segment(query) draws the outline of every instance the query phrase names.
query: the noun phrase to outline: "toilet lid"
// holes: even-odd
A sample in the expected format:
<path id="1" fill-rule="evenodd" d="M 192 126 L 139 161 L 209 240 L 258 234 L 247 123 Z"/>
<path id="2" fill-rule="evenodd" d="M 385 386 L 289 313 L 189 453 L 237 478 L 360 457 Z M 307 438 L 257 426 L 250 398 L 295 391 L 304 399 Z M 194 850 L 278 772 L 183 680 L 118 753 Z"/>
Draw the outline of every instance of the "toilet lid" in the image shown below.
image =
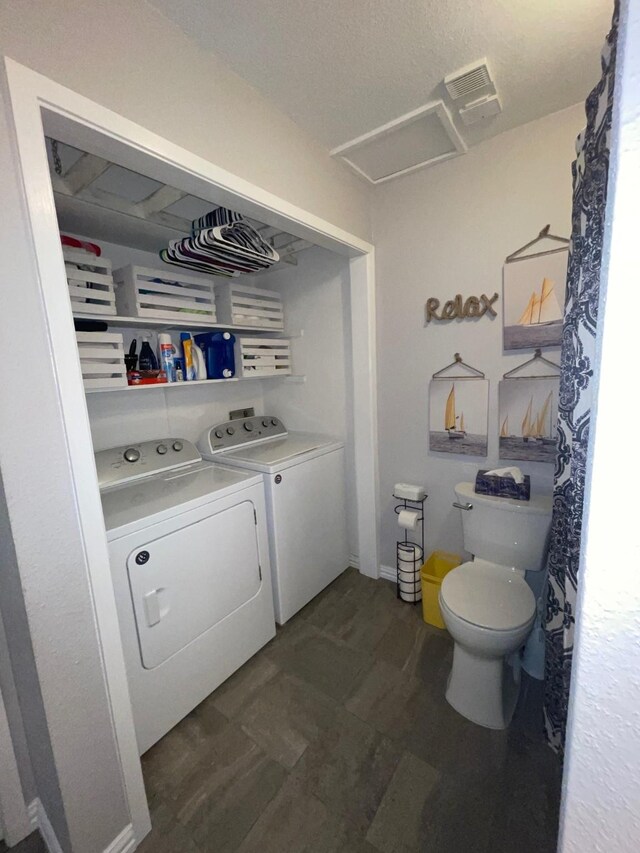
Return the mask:
<path id="1" fill-rule="evenodd" d="M 464 564 L 454 569 L 445 576 L 441 588 L 442 599 L 447 608 L 459 617 L 472 624 L 495 630 L 510 630 L 525 625 L 532 617 L 535 612 L 535 598 L 532 591 L 522 576 L 515 571 L 483 560 L 476 560 Z"/>

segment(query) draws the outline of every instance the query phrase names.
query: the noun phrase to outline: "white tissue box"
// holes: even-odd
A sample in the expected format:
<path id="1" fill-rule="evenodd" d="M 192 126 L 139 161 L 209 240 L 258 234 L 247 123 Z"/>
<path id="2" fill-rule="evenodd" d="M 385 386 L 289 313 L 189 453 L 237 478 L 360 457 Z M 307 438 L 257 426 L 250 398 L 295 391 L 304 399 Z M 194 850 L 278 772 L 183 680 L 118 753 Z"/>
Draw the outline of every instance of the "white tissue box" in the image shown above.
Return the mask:
<path id="1" fill-rule="evenodd" d="M 413 501 L 421 501 L 427 496 L 425 491 L 421 486 L 404 483 L 397 483 L 394 487 L 394 496 L 401 499 Z"/>

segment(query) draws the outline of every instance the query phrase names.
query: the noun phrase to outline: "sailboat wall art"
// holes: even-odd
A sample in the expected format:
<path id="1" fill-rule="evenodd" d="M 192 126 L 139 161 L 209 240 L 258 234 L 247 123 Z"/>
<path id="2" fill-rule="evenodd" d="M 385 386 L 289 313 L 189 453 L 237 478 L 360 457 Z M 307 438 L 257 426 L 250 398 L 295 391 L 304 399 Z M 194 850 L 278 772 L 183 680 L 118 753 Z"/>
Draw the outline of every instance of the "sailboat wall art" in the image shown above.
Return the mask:
<path id="1" fill-rule="evenodd" d="M 507 460 L 554 462 L 556 453 L 559 379 L 555 378 L 519 378 L 517 379 L 503 379 L 499 384 L 499 458 Z"/>
<path id="2" fill-rule="evenodd" d="M 431 451 L 478 456 L 486 456 L 488 445 L 488 400 L 489 382 L 483 379 L 456 379 L 444 378 L 431 380 L 429 390 L 429 447 Z"/>
<path id="3" fill-rule="evenodd" d="M 568 250 L 562 249 L 536 256 L 516 258 L 504 264 L 503 281 L 503 350 L 555 346 L 561 345 L 568 255 Z"/>

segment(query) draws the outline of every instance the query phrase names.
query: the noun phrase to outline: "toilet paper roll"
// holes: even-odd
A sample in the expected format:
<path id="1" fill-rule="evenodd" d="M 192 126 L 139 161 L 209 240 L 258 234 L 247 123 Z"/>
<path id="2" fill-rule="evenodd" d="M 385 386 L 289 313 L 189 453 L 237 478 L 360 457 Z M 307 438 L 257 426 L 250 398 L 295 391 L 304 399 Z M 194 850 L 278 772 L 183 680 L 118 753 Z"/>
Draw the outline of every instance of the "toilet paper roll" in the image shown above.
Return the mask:
<path id="1" fill-rule="evenodd" d="M 420 517 L 419 512 L 412 510 L 402 509 L 398 514 L 398 523 L 400 527 L 414 532 L 417 529 Z"/>
<path id="2" fill-rule="evenodd" d="M 419 573 L 417 571 L 415 575 L 400 572 L 398 584 L 401 598 L 406 601 L 420 601 L 422 597 L 422 593 Z"/>
<path id="3" fill-rule="evenodd" d="M 412 603 L 418 602 L 422 600 L 422 595 L 421 590 L 419 587 L 414 590 L 414 587 L 412 585 L 405 589 L 405 585 L 401 583 L 400 586 L 400 596 L 402 600 Z"/>
<path id="4" fill-rule="evenodd" d="M 418 545 L 411 543 L 398 543 L 397 548 L 398 557 L 402 561 L 413 562 L 419 558 L 421 549 Z"/>

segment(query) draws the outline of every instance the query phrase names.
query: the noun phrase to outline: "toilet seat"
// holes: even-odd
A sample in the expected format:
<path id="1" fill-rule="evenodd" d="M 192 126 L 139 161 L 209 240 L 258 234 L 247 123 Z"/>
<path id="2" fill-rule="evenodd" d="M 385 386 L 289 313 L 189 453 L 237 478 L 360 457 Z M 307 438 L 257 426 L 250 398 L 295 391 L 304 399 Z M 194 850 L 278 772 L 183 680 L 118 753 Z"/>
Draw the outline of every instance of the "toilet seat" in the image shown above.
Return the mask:
<path id="1" fill-rule="evenodd" d="M 515 570 L 483 560 L 477 560 L 465 563 L 449 572 L 442 582 L 440 595 L 445 606 L 454 615 L 472 625 L 496 631 L 511 631 L 525 626 L 532 620 L 535 613 L 535 597 L 521 573 Z"/>

